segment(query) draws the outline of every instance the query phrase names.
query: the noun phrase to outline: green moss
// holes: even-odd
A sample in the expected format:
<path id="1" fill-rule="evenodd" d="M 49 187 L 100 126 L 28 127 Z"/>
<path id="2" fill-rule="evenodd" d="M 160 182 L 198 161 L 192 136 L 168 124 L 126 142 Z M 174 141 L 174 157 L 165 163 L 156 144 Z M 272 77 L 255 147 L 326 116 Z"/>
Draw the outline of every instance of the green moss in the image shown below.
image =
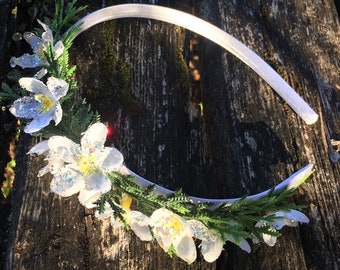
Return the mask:
<path id="1" fill-rule="evenodd" d="M 130 68 L 127 63 L 123 61 L 118 59 L 118 56 L 114 52 L 112 48 L 113 38 L 113 33 L 115 32 L 116 24 L 113 20 L 105 23 L 101 32 L 103 40 L 103 58 L 102 56 L 104 66 L 103 67 L 110 78 L 114 79 L 113 80 L 112 84 L 118 89 L 119 93 L 119 97 L 122 105 L 126 107 L 129 112 L 133 114 L 139 114 L 143 112 L 144 108 L 143 104 L 139 101 L 132 95 L 131 90 L 132 77 Z"/>
<path id="2" fill-rule="evenodd" d="M 101 33 L 103 40 L 104 45 L 103 52 L 103 58 L 105 65 L 110 66 L 110 64 L 116 65 L 114 64 L 117 62 L 116 57 L 112 49 L 112 43 L 113 39 L 112 37 L 116 27 L 116 22 L 114 21 L 109 21 L 104 23 L 102 28 Z"/>
<path id="3" fill-rule="evenodd" d="M 184 91 L 189 93 L 190 85 L 190 80 L 189 69 L 186 61 L 183 55 L 183 50 L 182 48 L 178 48 L 176 52 L 176 72 L 179 74 L 177 83 L 176 88 L 181 87 Z"/>

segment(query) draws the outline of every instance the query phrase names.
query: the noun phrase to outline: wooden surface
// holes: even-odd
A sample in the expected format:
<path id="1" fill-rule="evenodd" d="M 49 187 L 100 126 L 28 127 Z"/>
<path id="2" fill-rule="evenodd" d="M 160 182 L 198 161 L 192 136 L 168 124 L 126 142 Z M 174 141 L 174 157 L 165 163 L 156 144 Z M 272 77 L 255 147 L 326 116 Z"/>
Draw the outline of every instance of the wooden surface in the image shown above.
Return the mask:
<path id="1" fill-rule="evenodd" d="M 78 65 L 77 78 L 83 95 L 114 129 L 109 141 L 122 151 L 128 166 L 145 177 L 170 188 L 183 187 L 184 191 L 193 195 L 211 197 L 231 197 L 254 193 L 270 187 L 308 163 L 314 163 L 316 171 L 310 180 L 300 188 L 292 200 L 307 207 L 304 212 L 310 217 L 310 224 L 294 228 L 284 228 L 276 246 L 252 245 L 253 253 L 247 254 L 228 242 L 217 264 L 207 264 L 201 259 L 189 266 L 178 259 L 171 259 L 154 243 L 143 243 L 130 232 L 117 229 L 95 219 L 92 211 L 85 211 L 74 197 L 65 199 L 49 193 L 49 177 L 37 178 L 36 174 L 42 166 L 42 158 L 26 156 L 27 150 L 37 142 L 23 135 L 18 148 L 17 175 L 12 196 L 11 226 L 5 264 L 5 269 L 223 269 L 338 269 L 340 264 L 339 178 L 340 174 L 339 151 L 334 144 L 340 139 L 339 102 L 340 91 L 339 20 L 333 1 L 315 1 L 308 3 L 301 1 L 221 1 L 215 0 L 179 1 L 153 1 L 157 4 L 172 7 L 194 14 L 222 28 L 249 46 L 275 68 L 319 114 L 320 118 L 316 124 L 307 127 L 264 81 L 237 59 L 210 42 L 180 28 L 156 21 L 132 19 L 103 24 L 83 34 L 76 40 L 71 56 L 74 63 Z M 199 61 L 194 62 L 201 79 L 191 77 L 187 64 L 198 56 Z M 199 102 L 203 103 L 203 112 L 196 109 Z M 97 9 L 102 5 L 98 4 L 91 9 Z"/>

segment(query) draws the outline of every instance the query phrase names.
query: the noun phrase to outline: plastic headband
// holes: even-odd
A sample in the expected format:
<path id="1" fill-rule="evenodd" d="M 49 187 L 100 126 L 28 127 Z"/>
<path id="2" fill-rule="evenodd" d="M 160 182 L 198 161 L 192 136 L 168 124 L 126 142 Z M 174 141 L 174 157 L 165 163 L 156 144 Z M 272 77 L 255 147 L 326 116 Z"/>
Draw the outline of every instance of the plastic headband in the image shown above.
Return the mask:
<path id="1" fill-rule="evenodd" d="M 100 23 L 114 19 L 135 17 L 140 18 L 154 19 L 170 23 L 183 27 L 204 37 L 219 45 L 233 54 L 250 67 L 269 84 L 308 125 L 317 122 L 318 116 L 308 104 L 283 80 L 277 72 L 266 63 L 263 59 L 241 42 L 229 34 L 217 27 L 199 18 L 181 11 L 165 7 L 142 4 L 124 4 L 105 8 L 94 12 L 86 16 L 77 22 L 74 26 L 79 28 L 74 37 L 74 38 L 83 32 Z M 313 165 L 309 164 L 292 175 L 287 179 L 274 187 L 274 191 L 280 191 L 292 183 L 302 179 L 312 171 Z M 142 187 L 146 187 L 150 185 L 155 185 L 154 193 L 165 195 L 173 194 L 173 191 L 158 185 L 144 178 L 127 168 L 128 172 L 136 178 L 136 183 Z M 224 203 L 233 203 L 241 198 L 221 199 L 213 199 L 190 196 L 193 202 L 208 202 L 217 205 Z M 271 189 L 248 197 L 246 199 L 255 199 L 260 198 L 268 194 Z"/>
<path id="2" fill-rule="evenodd" d="M 308 104 L 283 80 L 279 74 L 266 63 L 263 59 L 241 42 L 229 34 L 217 27 L 201 19 L 189 14 L 169 8 L 158 6 L 139 4 L 125 4 L 104 8 L 92 13 L 77 22 L 76 26 L 81 26 L 75 37 L 93 26 L 106 21 L 115 19 L 136 17 L 141 18 L 154 19 L 174 24 L 183 27 L 196 33 L 212 41 L 232 53 L 250 67 L 271 86 L 304 121 L 308 124 L 312 124 L 317 121 L 318 116 Z"/>

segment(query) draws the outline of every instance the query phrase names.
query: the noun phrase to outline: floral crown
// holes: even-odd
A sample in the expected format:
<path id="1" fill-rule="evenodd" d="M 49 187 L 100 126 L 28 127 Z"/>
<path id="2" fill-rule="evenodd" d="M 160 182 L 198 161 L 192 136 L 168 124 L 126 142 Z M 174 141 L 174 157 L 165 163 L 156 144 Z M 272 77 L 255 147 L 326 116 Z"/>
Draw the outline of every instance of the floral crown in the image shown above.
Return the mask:
<path id="1" fill-rule="evenodd" d="M 170 255 L 175 254 L 188 263 L 194 262 L 197 255 L 197 249 L 194 238 L 200 240 L 200 249 L 205 261 L 212 262 L 218 258 L 226 241 L 231 241 L 247 252 L 252 251 L 247 239 L 255 243 L 264 242 L 271 246 L 275 244 L 280 229 L 284 226 L 297 226 L 299 222 L 308 224 L 309 218 L 300 211 L 302 207 L 291 203 L 286 200 L 312 173 L 313 164 L 309 164 L 276 186 L 258 194 L 230 199 L 214 199 L 193 197 L 185 194 L 180 190 L 173 191 L 160 186 L 138 175 L 125 166 L 123 155 L 116 148 L 105 146 L 108 129 L 100 120 L 100 116 L 92 112 L 86 101 L 79 102 L 75 95 L 77 83 L 74 78 L 75 66 L 70 66 L 68 53 L 73 41 L 80 33 L 101 22 L 118 18 L 137 17 L 160 20 L 186 28 L 211 40 L 232 53 L 264 78 L 272 87 L 308 125 L 317 121 L 318 116 L 305 102 L 277 73 L 256 54 L 243 44 L 225 32 L 209 23 L 191 15 L 172 9 L 158 6 L 138 4 L 117 5 L 99 10 L 84 17 L 63 33 L 62 31 L 84 7 L 76 8 L 76 0 L 64 7 L 64 1 L 57 1 L 54 19 L 43 22 L 37 20 L 43 29 L 34 33 L 25 33 L 24 38 L 32 48 L 33 53 L 11 58 L 10 65 L 14 67 L 41 69 L 31 77 L 19 77 L 18 82 L 20 87 L 2 87 L 16 99 L 10 107 L 10 112 L 21 120 L 25 132 L 35 136 L 41 136 L 46 139 L 38 143 L 28 153 L 46 156 L 47 165 L 40 170 L 38 176 L 52 174 L 51 191 L 64 197 L 77 194 L 81 204 L 88 208 L 96 208 L 95 216 L 100 219 L 110 219 L 111 223 L 131 228 L 142 241 L 156 241 Z M 132 211 L 131 204 L 133 199 L 135 203 Z"/>

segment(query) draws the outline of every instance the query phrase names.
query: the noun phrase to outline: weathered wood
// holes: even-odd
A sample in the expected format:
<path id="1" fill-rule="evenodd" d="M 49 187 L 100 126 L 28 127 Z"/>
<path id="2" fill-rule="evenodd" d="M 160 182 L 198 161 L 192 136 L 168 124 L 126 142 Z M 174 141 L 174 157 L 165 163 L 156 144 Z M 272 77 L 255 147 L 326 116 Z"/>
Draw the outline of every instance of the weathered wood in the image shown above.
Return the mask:
<path id="1" fill-rule="evenodd" d="M 192 12 L 232 34 L 261 55 L 303 96 L 320 115 L 320 120 L 312 126 L 305 125 L 257 75 L 234 57 L 210 42 L 200 38 L 194 52 L 188 48 L 194 35 L 180 28 L 155 21 L 132 19 L 103 24 L 83 34 L 77 39 L 71 54 L 74 63 L 78 65 L 77 78 L 82 92 L 114 130 L 109 141 L 122 151 L 128 166 L 147 178 L 171 188 L 183 187 L 184 191 L 194 195 L 213 197 L 230 197 L 254 193 L 270 187 L 308 163 L 315 163 L 316 172 L 310 181 L 300 188 L 293 200 L 297 203 L 307 205 L 306 212 L 311 222 L 296 229 L 289 228 L 282 230 L 283 235 L 274 247 L 252 245 L 253 251 L 250 255 L 228 243 L 217 265 L 204 263 L 202 259 L 190 266 L 177 259 L 171 259 L 154 243 L 143 243 L 131 233 L 111 226 L 94 218 L 93 212 L 84 210 L 74 197 L 65 199 L 49 193 L 49 177 L 36 178 L 42 163 L 41 158 L 29 157 L 24 154 L 34 142 L 23 135 L 19 149 L 17 177 L 13 194 L 12 235 L 7 257 L 6 269 L 280 269 L 338 269 L 340 264 L 339 229 L 339 162 L 335 162 L 339 154 L 330 141 L 340 135 L 339 110 L 339 21 L 333 1 L 314 1 L 308 4 L 297 1 L 261 1 L 261 5 L 244 1 L 203 0 L 197 3 L 177 1 L 154 1 L 160 4 Z M 186 65 L 194 53 L 199 56 L 198 68 L 201 77 L 199 89 L 193 93 Z M 202 100 L 203 116 L 193 108 Z"/>
<path id="2" fill-rule="evenodd" d="M 201 65 L 207 71 L 202 73 L 203 102 L 213 100 L 213 106 L 204 106 L 207 121 L 211 126 L 211 148 L 217 150 L 212 155 L 217 166 L 217 175 L 222 179 L 228 179 L 229 195 L 241 195 L 248 191 L 253 192 L 275 183 L 306 163 L 315 163 L 316 172 L 311 180 L 299 190 L 299 195 L 294 197 L 295 202 L 308 205 L 306 212 L 311 218 L 310 224 L 301 226 L 299 230 L 284 230 L 284 237 L 280 238 L 274 248 L 253 246 L 254 252 L 245 256 L 242 251 L 232 248 L 226 265 L 235 269 L 338 269 L 340 256 L 339 239 L 339 163 L 334 162 L 339 158 L 339 152 L 331 146 L 331 139 L 338 139 L 340 126 L 339 115 L 339 19 L 332 1 L 315 1 L 309 4 L 298 1 L 261 1 L 261 6 L 245 1 L 210 1 L 201 5 L 200 16 L 210 20 L 247 44 L 271 64 L 311 105 L 320 114 L 320 119 L 314 126 L 306 126 L 271 90 L 260 78 L 232 56 L 223 52 L 216 53 L 216 48 L 207 41 L 201 47 Z M 225 161 L 227 169 L 219 161 Z M 215 73 L 210 72 L 215 66 Z"/>

